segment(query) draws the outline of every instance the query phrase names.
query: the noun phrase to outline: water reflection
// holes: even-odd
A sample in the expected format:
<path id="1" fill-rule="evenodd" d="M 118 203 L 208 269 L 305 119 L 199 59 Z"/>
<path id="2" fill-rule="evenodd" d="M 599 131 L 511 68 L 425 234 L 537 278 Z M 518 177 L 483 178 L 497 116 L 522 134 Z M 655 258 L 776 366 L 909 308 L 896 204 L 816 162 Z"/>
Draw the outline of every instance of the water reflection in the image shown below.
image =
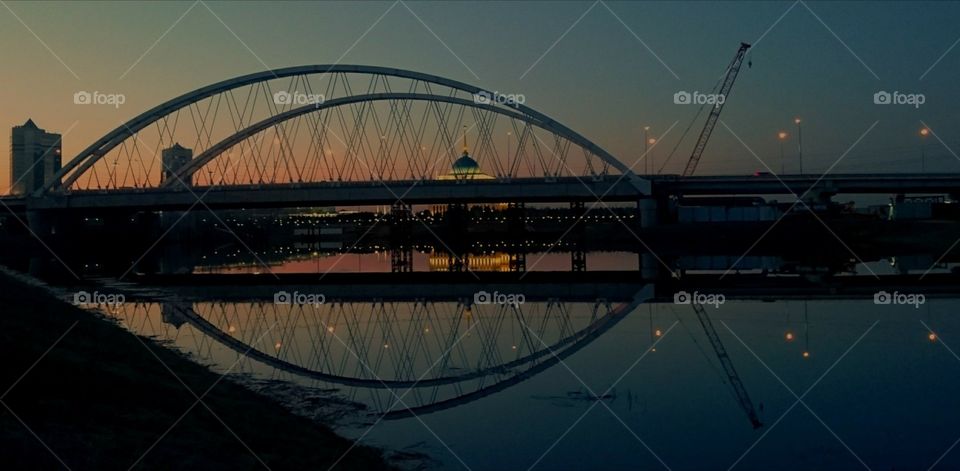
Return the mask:
<path id="1" fill-rule="evenodd" d="M 312 305 L 261 303 L 196 303 L 167 301 L 126 303 L 109 310 L 110 315 L 143 334 L 173 341 L 205 361 L 219 366 L 236 364 L 239 370 L 272 377 L 279 373 L 305 385 L 346 387 L 348 399 L 364 403 L 371 413 L 389 419 L 441 410 L 473 401 L 519 382 L 551 366 L 581 348 L 614 325 L 635 307 L 636 303 L 614 305 L 608 302 L 576 303 L 552 301 L 517 304 L 477 304 L 470 302 L 334 302 Z M 182 338 L 190 339 L 193 344 L 180 344 Z"/>
<path id="2" fill-rule="evenodd" d="M 783 470 L 823 467 L 810 459 L 812 450 L 824 451 L 843 469 L 858 462 L 783 384 L 800 396 L 812 387 L 804 402 L 866 462 L 906 465 L 931 462 L 951 444 L 947 431 L 960 417 L 954 398 L 960 387 L 954 373 L 960 366 L 938 340 L 960 336 L 958 325 L 949 314 L 958 302 L 933 298 L 920 308 L 896 305 L 884 310 L 859 295 L 843 301 L 812 294 L 809 301 L 763 303 L 764 289 L 707 311 L 765 427 L 754 432 L 692 307 L 669 302 L 651 286 L 637 292 L 634 301 L 596 302 L 532 299 L 519 306 L 479 305 L 471 301 L 333 300 L 317 306 L 233 301 L 136 301 L 112 309 L 109 314 L 137 332 L 166 340 L 217 368 L 335 393 L 369 419 L 348 433 L 391 447 L 413 446 L 438 458 L 443 469 L 460 467 L 448 447 L 475 469 L 528 467 L 560 439 L 539 465 L 546 469 L 656 467 L 659 463 L 634 437 L 639 437 L 674 469 L 728 467 L 769 429 L 775 429 L 737 465 L 750 469 L 784 458 Z M 579 450 L 605 450 L 603 464 L 585 458 Z M 685 453 L 688 438 L 702 444 L 700 454 Z M 905 426 L 914 431 L 909 438 L 896 432 Z M 952 467 L 958 460 L 948 456 L 943 462 Z M 368 430 L 382 415 L 384 422 Z M 515 446 L 521 435 L 526 446 Z"/>
<path id="3" fill-rule="evenodd" d="M 473 222 L 492 225 L 479 232 L 457 231 L 432 219 L 439 236 L 380 230 L 387 217 L 358 214 L 231 220 L 241 237 L 217 229 L 174 234 L 148 251 L 132 243 L 110 251 L 57 251 L 82 276 L 81 287 L 125 294 L 128 301 L 107 311 L 134 332 L 163 339 L 218 370 L 262 381 L 282 381 L 297 399 L 325 393 L 323 404 L 343 405 L 351 417 L 340 430 L 373 444 L 424 451 L 440 461 L 440 468 L 509 469 L 536 466 L 548 469 L 654 469 L 667 464 L 672 469 L 770 469 L 854 468 L 861 459 L 876 469 L 928 468 L 956 439 L 951 432 L 960 418 L 956 359 L 947 348 L 960 331 L 953 317 L 960 284 L 957 253 L 942 247 L 944 238 L 900 232 L 894 244 L 868 235 L 839 246 L 831 233 L 789 246 L 774 232 L 768 245 L 749 246 L 757 237 L 665 228 L 638 238 L 608 218 L 562 237 L 555 229 L 568 227 L 570 214 L 557 212 L 512 219 L 480 211 Z M 5 254 L 13 265 L 55 282 L 59 262 L 34 252 Z M 947 469 L 960 467 L 960 457 L 946 456 L 939 464 Z M 703 297 L 701 312 L 678 296 Z M 925 295 L 924 303 L 898 302 L 917 294 Z M 509 234 L 519 224 L 527 229 L 517 237 Z"/>

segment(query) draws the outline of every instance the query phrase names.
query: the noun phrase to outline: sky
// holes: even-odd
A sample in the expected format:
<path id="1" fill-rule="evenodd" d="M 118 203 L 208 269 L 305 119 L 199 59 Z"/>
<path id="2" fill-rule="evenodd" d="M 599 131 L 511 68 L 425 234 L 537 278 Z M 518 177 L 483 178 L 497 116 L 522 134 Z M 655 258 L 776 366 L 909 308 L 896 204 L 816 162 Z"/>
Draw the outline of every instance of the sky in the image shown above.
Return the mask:
<path id="1" fill-rule="evenodd" d="M 5 2 L 0 5 L 0 134 L 0 194 L 8 191 L 10 128 L 31 118 L 44 129 L 64 134 L 63 153 L 66 160 L 121 123 L 172 97 L 233 76 L 292 65 L 335 63 L 378 65 L 408 69 L 447 77 L 492 90 L 525 95 L 527 105 L 554 118 L 627 161 L 642 151 L 644 125 L 656 136 L 673 127 L 653 154 L 654 162 L 663 158 L 695 116 L 696 106 L 674 104 L 675 92 L 710 91 L 742 41 L 753 44 L 705 155 L 697 174 L 746 173 L 764 169 L 758 157 L 779 172 L 778 130 L 788 130 L 786 170 L 796 167 L 794 116 L 802 117 L 804 169 L 809 172 L 908 172 L 920 170 L 921 128 L 928 126 L 934 133 L 923 140 L 927 171 L 960 171 L 960 144 L 958 79 L 960 75 L 960 3 L 934 2 L 366 2 L 347 3 L 279 2 L 42 2 Z M 119 107 L 74 105 L 73 94 L 82 89 L 124 94 L 126 101 Z M 883 91 L 923 95 L 923 105 L 875 105 L 874 94 Z M 690 150 L 675 155 L 667 171 L 679 172 Z M 702 124 L 698 122 L 684 141 L 691 146 Z"/>

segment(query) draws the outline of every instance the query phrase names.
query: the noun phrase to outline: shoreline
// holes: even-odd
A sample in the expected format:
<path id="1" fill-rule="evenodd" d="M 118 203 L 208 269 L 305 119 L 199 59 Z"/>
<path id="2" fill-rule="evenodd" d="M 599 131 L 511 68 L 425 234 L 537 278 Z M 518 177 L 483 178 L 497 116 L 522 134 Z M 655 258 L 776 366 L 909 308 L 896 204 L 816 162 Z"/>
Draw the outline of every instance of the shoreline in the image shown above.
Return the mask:
<path id="1" fill-rule="evenodd" d="M 153 469 L 188 468 L 221 469 L 328 469 L 336 463 L 335 469 L 396 469 L 384 458 L 384 452 L 337 435 L 331 428 L 291 412 L 276 401 L 207 368 L 149 338 L 140 337 L 107 318 L 57 299 L 55 290 L 21 274 L 0 269 L 0 344 L 5 354 L 2 382 L 4 392 L 0 414 L 0 439 L 4 444 L 5 463 L 13 469 L 29 468 L 110 469 Z"/>

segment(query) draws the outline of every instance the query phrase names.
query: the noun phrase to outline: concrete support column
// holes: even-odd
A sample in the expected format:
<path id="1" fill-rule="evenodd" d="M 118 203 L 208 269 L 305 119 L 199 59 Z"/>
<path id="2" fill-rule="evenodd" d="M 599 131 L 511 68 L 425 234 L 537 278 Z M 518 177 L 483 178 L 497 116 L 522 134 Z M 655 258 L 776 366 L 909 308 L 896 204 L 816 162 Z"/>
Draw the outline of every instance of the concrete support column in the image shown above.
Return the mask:
<path id="1" fill-rule="evenodd" d="M 644 280 L 656 280 L 663 268 L 659 261 L 651 254 L 643 253 L 639 256 L 640 273 Z"/>
<path id="2" fill-rule="evenodd" d="M 652 227 L 659 224 L 658 214 L 656 200 L 652 198 L 639 199 L 637 205 L 637 211 L 640 218 L 640 227 L 644 228 L 648 227 Z"/>

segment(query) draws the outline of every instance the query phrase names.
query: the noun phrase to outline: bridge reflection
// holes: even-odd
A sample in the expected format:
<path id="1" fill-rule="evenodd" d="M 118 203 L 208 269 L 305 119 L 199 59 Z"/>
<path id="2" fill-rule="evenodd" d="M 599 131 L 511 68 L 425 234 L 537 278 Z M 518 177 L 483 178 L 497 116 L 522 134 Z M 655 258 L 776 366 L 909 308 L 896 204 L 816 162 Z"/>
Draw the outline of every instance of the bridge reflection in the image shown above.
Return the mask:
<path id="1" fill-rule="evenodd" d="M 346 400 L 360 404 L 371 416 L 395 419 L 445 410 L 483 399 L 543 373 L 595 342 L 629 316 L 646 316 L 638 309 L 642 304 L 675 303 L 676 292 L 722 293 L 729 300 L 780 300 L 871 299 L 879 290 L 912 290 L 930 297 L 957 297 L 960 275 L 947 273 L 923 275 L 841 276 L 830 280 L 735 274 L 703 274 L 649 281 L 632 272 L 599 272 L 595 273 L 531 273 L 521 280 L 516 273 L 479 273 L 472 284 L 452 274 L 431 273 L 334 275 L 322 284 L 298 284 L 297 275 L 275 278 L 216 275 L 162 276 L 141 279 L 138 284 L 107 284 L 103 289 L 125 292 L 126 303 L 110 308 L 107 313 L 136 332 L 170 342 L 226 372 L 252 374 L 255 378 L 280 379 L 309 388 L 334 389 Z M 634 356 L 654 350 L 667 325 L 654 326 L 651 312 L 649 331 L 633 337 L 635 341 L 621 347 Z M 523 294 L 522 303 L 486 303 L 490 298 L 478 294 L 484 289 L 504 295 Z M 322 295 L 300 305 L 295 297 L 277 301 L 280 288 L 305 295 Z M 695 311 L 687 304 L 672 307 L 676 316 L 691 316 Z M 702 310 L 696 312 L 702 323 L 716 314 Z"/>
<path id="2" fill-rule="evenodd" d="M 222 366 L 236 365 L 233 370 L 274 378 L 282 374 L 299 384 L 314 387 L 339 387 L 350 400 L 360 402 L 372 413 L 389 419 L 437 411 L 474 401 L 533 377 L 589 344 L 631 312 L 652 293 L 649 289 L 638 292 L 632 302 L 615 304 L 601 300 L 592 303 L 551 301 L 509 305 L 466 302 L 332 302 L 314 305 L 278 304 L 271 302 L 131 302 L 109 309 L 109 314 L 140 333 L 174 342 L 205 361 Z"/>

